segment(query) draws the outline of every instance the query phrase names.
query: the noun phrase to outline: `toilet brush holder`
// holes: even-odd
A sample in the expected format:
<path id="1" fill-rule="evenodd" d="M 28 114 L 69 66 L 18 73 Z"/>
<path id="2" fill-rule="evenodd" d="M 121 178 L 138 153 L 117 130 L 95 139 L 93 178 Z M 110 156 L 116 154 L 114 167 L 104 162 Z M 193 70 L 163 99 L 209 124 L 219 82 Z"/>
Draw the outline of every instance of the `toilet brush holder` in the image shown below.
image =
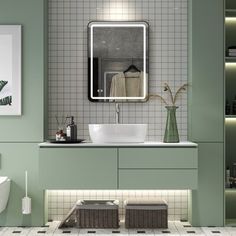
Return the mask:
<path id="1" fill-rule="evenodd" d="M 31 198 L 27 197 L 24 197 L 22 200 L 22 214 L 28 215 L 26 214 L 31 214 Z"/>
<path id="2" fill-rule="evenodd" d="M 25 196 L 22 200 L 22 214 L 26 215 L 31 214 L 31 198 L 28 197 L 28 178 L 27 171 L 25 171 Z"/>

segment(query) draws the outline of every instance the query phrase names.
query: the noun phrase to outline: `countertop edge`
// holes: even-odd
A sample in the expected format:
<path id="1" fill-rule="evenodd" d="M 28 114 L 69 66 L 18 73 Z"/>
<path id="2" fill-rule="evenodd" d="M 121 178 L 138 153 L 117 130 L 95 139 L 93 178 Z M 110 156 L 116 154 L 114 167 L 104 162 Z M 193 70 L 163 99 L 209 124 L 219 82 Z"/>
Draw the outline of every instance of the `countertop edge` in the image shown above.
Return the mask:
<path id="1" fill-rule="evenodd" d="M 74 147 L 198 147 L 198 144 L 193 142 L 187 141 L 186 142 L 172 143 L 154 142 L 134 143 L 96 143 L 86 142 L 71 144 L 65 144 L 45 142 L 41 143 L 38 144 L 39 147 L 69 147 L 67 148 Z"/>

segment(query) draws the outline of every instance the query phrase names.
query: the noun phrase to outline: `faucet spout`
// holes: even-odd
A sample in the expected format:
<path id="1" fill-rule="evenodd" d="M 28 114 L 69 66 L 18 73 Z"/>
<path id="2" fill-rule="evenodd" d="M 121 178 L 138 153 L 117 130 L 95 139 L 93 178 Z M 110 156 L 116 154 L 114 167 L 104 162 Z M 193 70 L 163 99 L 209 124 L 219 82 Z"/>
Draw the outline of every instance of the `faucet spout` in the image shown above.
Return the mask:
<path id="1" fill-rule="evenodd" d="M 119 124 L 120 122 L 120 107 L 119 103 L 116 103 L 115 109 L 116 113 L 116 117 L 115 115 L 116 120 L 116 124 Z"/>

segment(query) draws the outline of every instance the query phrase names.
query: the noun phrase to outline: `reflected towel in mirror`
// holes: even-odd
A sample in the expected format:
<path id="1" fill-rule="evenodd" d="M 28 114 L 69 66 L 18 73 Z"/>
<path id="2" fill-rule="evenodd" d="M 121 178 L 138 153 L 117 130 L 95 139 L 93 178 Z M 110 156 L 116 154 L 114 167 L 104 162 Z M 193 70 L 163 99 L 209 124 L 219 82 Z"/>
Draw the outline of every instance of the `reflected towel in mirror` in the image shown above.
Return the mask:
<path id="1" fill-rule="evenodd" d="M 143 71 L 139 72 L 127 72 L 125 73 L 121 72 L 113 76 L 112 79 L 110 91 L 110 97 L 142 97 L 144 92 L 143 89 L 144 89 L 143 86 L 144 75 Z"/>
<path id="2" fill-rule="evenodd" d="M 110 90 L 110 97 L 126 97 L 126 89 L 125 80 L 125 76 L 123 72 L 121 72 L 117 74 L 112 77 L 111 87 Z"/>

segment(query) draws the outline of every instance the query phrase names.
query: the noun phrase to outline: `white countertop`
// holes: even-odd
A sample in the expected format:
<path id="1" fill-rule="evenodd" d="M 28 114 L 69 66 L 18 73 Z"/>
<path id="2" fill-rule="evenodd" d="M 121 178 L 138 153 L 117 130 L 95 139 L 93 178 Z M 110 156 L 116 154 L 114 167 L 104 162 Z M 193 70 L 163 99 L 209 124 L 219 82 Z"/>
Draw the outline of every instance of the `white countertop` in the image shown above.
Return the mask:
<path id="1" fill-rule="evenodd" d="M 53 143 L 47 142 L 41 143 L 40 142 L 39 147 L 196 147 L 199 145 L 197 144 L 192 142 L 186 141 L 183 142 L 175 143 L 151 142 L 137 143 L 94 143 L 90 142 L 74 143 L 76 144 L 70 143 Z"/>

